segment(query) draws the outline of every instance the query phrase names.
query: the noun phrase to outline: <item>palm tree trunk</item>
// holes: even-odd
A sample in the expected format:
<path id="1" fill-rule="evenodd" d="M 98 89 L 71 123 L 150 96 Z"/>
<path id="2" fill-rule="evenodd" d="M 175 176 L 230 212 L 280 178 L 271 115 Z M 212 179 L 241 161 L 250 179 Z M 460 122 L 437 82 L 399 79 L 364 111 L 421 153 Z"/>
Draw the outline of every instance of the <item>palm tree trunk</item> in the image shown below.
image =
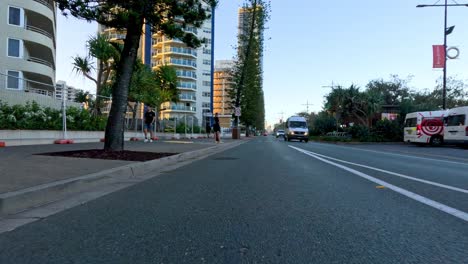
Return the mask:
<path id="1" fill-rule="evenodd" d="M 137 56 L 141 34 L 141 30 L 143 26 L 143 18 L 130 15 L 122 56 L 117 69 L 116 82 L 112 90 L 112 104 L 107 123 L 105 135 L 105 140 L 104 151 L 123 151 L 124 147 L 124 130 L 125 114 L 127 110 L 127 102 L 129 89 L 129 85 L 131 80 L 133 68 Z"/>

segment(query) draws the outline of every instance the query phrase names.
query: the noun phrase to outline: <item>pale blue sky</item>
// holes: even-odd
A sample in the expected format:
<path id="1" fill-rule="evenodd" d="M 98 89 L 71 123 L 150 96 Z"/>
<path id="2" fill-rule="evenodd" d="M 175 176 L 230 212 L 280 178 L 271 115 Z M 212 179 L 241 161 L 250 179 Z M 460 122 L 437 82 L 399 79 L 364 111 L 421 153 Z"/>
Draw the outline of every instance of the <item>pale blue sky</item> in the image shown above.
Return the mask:
<path id="1" fill-rule="evenodd" d="M 442 75 L 441 70 L 432 70 L 432 44 L 443 44 L 443 8 L 416 8 L 416 4 L 434 4 L 437 0 L 395 0 L 391 1 L 375 0 L 338 0 L 334 1 L 322 0 L 300 0 L 294 1 L 272 0 L 271 19 L 267 26 L 264 61 L 264 85 L 266 109 L 266 118 L 268 123 L 277 122 L 283 112 L 285 117 L 306 109 L 305 102 L 313 103 L 309 110 L 318 111 L 322 108 L 323 96 L 331 89 L 322 87 L 333 83 L 347 86 L 353 83 L 363 87 L 372 79 L 387 78 L 392 74 L 397 74 L 401 77 L 414 76 L 410 85 L 416 89 L 433 88 L 437 79 Z M 85 42 L 88 37 L 96 32 L 98 26 L 71 18 L 58 17 L 57 80 L 65 80 L 78 88 L 90 89 L 93 84 L 71 72 L 71 57 L 77 54 L 86 54 Z M 235 53 L 233 47 L 236 43 L 237 23 L 237 11 L 243 0 L 221 0 L 216 15 L 215 59 L 231 59 Z M 448 46 L 458 46 L 461 52 L 459 59 L 448 61 L 448 70 L 449 76 L 455 75 L 462 79 L 468 79 L 468 7 L 453 7 L 449 9 L 448 25 L 457 25 L 454 31 L 448 38 Z M 459 3 L 468 3 L 466 0 L 458 0 Z"/>

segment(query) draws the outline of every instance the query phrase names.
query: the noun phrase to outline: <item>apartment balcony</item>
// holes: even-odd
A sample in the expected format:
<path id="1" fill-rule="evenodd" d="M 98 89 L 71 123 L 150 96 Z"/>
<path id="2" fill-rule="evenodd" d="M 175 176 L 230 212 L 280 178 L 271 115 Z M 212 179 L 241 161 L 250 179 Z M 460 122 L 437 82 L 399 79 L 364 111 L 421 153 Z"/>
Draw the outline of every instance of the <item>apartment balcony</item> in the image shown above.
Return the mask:
<path id="1" fill-rule="evenodd" d="M 169 65 L 183 67 L 190 68 L 196 70 L 197 65 L 196 60 L 184 59 L 170 58 L 168 58 L 164 60 L 159 60 L 152 64 L 153 67 L 155 67 L 163 65 Z"/>
<path id="2" fill-rule="evenodd" d="M 54 16 L 51 17 L 44 14 L 40 13 L 35 10 L 26 9 L 24 10 L 26 24 L 25 25 L 25 29 L 33 32 L 38 33 L 51 39 L 55 48 L 55 31 Z"/>
<path id="3" fill-rule="evenodd" d="M 197 80 L 197 76 L 196 72 L 190 71 L 181 70 L 177 70 L 176 73 L 177 77 L 179 78 L 195 80 L 195 81 Z"/>
<path id="4" fill-rule="evenodd" d="M 40 43 L 36 43 L 31 41 L 24 41 L 25 57 L 26 60 L 35 63 L 41 64 L 47 66 L 51 68 L 55 71 L 55 58 L 54 60 L 55 55 L 53 50 L 49 47 Z"/>
<path id="5" fill-rule="evenodd" d="M 22 83 L 24 91 L 39 94 L 51 96 L 55 93 L 55 87 L 53 81 L 52 76 L 41 73 L 23 70 L 23 77 L 24 79 Z"/>
<path id="6" fill-rule="evenodd" d="M 197 90 L 197 84 L 194 82 L 180 82 L 177 84 L 177 88 L 182 90 L 186 90 L 195 91 Z"/>
<path id="7" fill-rule="evenodd" d="M 196 102 L 196 96 L 194 95 L 184 94 L 180 94 L 179 96 L 179 100 L 182 101 Z"/>
<path id="8" fill-rule="evenodd" d="M 196 111 L 196 107 L 188 106 L 174 105 L 169 106 L 165 107 L 164 113 L 176 112 L 185 113 L 195 113 Z"/>
<path id="9" fill-rule="evenodd" d="M 152 44 L 154 48 L 159 48 L 163 46 L 163 44 L 174 44 L 185 45 L 185 44 L 182 40 L 175 38 L 173 39 L 165 37 L 161 37 L 159 34 L 153 34 L 153 37 Z"/>
<path id="10" fill-rule="evenodd" d="M 197 56 L 197 52 L 195 49 L 180 47 L 166 47 L 162 49 L 158 49 L 152 52 L 152 56 L 155 58 L 161 57 L 163 55 L 173 55 L 188 56 L 194 58 L 198 57 Z"/>

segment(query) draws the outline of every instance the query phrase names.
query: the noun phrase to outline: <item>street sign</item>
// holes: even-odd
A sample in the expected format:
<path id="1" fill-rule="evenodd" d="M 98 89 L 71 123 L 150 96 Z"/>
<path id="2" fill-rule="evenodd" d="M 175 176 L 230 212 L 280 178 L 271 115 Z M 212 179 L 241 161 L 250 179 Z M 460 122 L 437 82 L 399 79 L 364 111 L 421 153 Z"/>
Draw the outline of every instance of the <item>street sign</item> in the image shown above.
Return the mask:
<path id="1" fill-rule="evenodd" d="M 237 117 L 241 116 L 241 108 L 239 107 L 235 107 L 235 116 Z"/>

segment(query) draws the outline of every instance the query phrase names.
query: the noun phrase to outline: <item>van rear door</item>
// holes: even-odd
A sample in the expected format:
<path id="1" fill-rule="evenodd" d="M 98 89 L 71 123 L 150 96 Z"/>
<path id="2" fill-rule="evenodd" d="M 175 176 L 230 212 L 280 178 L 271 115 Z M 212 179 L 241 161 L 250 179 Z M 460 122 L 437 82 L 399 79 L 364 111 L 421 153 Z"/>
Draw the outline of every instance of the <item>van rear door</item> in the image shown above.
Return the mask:
<path id="1" fill-rule="evenodd" d="M 447 127 L 445 128 L 444 139 L 447 141 L 457 141 L 455 142 L 467 140 L 466 139 L 468 138 L 466 129 L 467 125 L 466 118 L 467 118 L 466 114 L 456 114 L 452 115 L 447 116 Z"/>

